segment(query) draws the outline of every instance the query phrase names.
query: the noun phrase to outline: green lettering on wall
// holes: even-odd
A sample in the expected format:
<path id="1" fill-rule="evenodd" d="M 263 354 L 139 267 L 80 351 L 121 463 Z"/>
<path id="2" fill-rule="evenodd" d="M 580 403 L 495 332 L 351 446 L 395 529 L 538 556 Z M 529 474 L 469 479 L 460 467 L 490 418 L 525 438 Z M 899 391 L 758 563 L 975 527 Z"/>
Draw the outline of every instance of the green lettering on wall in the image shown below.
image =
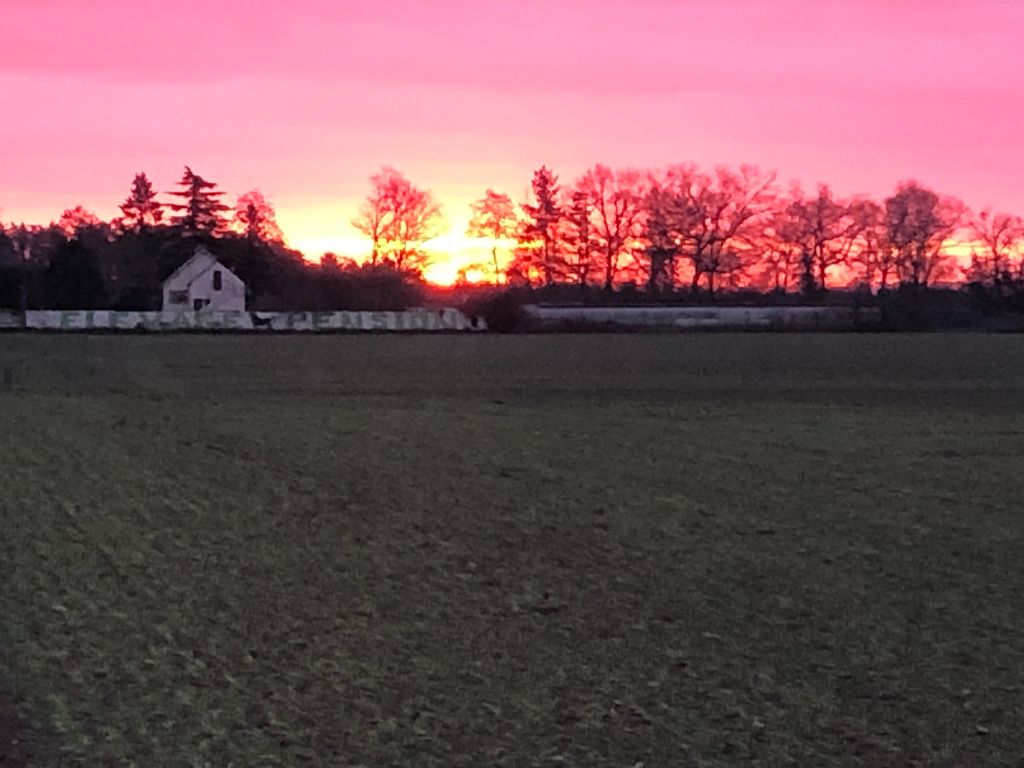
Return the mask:
<path id="1" fill-rule="evenodd" d="M 334 313 L 327 311 L 320 311 L 312 313 L 312 327 L 314 331 L 327 330 L 331 328 L 333 315 Z"/>

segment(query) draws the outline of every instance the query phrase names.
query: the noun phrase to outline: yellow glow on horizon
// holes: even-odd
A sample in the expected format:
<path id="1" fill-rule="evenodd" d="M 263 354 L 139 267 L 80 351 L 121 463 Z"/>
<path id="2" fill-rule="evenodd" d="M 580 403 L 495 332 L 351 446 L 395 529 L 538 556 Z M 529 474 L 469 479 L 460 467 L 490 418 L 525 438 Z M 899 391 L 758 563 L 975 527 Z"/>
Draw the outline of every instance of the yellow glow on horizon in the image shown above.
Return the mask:
<path id="1" fill-rule="evenodd" d="M 494 276 L 492 249 L 496 243 L 498 249 L 499 267 L 503 270 L 511 256 L 512 241 L 495 242 L 487 238 L 473 238 L 465 235 L 469 218 L 468 206 L 453 204 L 443 206 L 448 213 L 463 207 L 468 208 L 464 216 L 448 215 L 446 230 L 423 245 L 430 258 L 424 270 L 424 277 L 428 282 L 439 285 L 451 285 L 458 282 L 479 283 L 495 282 L 501 276 Z M 308 261 L 317 264 L 325 253 L 333 253 L 341 259 L 349 258 L 361 263 L 370 257 L 370 244 L 366 237 L 355 231 L 346 218 L 339 214 L 335 205 L 321 203 L 298 210 L 282 211 L 280 217 L 282 226 L 288 235 L 288 244 L 302 252 Z"/>
<path id="2" fill-rule="evenodd" d="M 487 238 L 472 238 L 465 235 L 469 218 L 468 204 L 453 200 L 444 202 L 447 228 L 443 233 L 424 244 L 430 259 L 424 270 L 424 279 L 431 283 L 444 286 L 459 283 L 492 283 L 501 281 L 501 275 L 495 276 L 492 255 L 493 241 Z M 339 205 L 334 201 L 312 204 L 280 214 L 281 225 L 289 236 L 288 243 L 303 252 L 307 260 L 317 264 L 324 253 L 329 252 L 361 262 L 370 256 L 369 240 L 353 229 L 348 220 L 352 217 L 339 213 Z M 958 270 L 969 268 L 972 252 L 980 245 L 965 236 L 946 240 L 942 248 L 953 260 Z M 503 270 L 511 259 L 514 241 L 498 241 L 499 268 Z M 456 211 L 465 209 L 465 215 L 455 215 Z"/>

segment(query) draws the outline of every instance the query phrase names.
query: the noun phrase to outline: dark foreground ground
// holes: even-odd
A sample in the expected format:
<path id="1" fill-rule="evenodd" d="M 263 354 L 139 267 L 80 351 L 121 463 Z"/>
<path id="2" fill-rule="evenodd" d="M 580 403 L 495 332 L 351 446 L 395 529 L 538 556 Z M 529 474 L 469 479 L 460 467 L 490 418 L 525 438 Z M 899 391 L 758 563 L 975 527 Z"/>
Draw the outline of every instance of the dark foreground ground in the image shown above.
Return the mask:
<path id="1" fill-rule="evenodd" d="M 1012 766 L 1024 762 L 1024 410 L 1024 337 L 947 336 L 215 337 L 10 336 L 0 336 L 0 366 L 12 369 L 11 387 L 0 395 L 0 732 L 0 765 L 84 766 L 575 765 Z"/>

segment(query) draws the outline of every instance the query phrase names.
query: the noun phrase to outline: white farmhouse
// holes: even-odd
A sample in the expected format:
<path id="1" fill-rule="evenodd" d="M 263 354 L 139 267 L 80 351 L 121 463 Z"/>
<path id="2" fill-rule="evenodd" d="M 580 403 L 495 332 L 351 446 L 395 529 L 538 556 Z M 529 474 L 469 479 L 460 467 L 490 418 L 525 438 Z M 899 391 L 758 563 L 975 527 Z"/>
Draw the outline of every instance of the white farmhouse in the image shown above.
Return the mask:
<path id="1" fill-rule="evenodd" d="M 245 311 L 245 284 L 221 263 L 204 247 L 200 246 L 191 257 L 163 282 L 163 308 L 164 312 L 198 311 L 206 309 L 214 311 Z"/>

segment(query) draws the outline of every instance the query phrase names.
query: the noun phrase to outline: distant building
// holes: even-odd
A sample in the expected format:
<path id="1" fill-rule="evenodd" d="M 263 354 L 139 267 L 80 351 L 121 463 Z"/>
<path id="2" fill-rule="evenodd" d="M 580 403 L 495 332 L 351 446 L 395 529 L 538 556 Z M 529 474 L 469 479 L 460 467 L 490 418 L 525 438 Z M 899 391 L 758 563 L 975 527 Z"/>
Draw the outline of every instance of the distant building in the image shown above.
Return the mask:
<path id="1" fill-rule="evenodd" d="M 716 329 L 813 330 L 839 330 L 877 326 L 881 321 L 880 311 L 876 308 L 845 306 L 652 306 L 635 307 L 615 306 L 561 306 L 527 305 L 522 308 L 526 320 L 534 326 L 551 329 L 569 329 L 582 327 L 655 328 L 682 330 Z"/>
<path id="2" fill-rule="evenodd" d="M 200 246 L 191 258 L 181 265 L 162 285 L 163 295 L 163 311 L 245 311 L 245 284 L 213 256 L 205 247 Z"/>

